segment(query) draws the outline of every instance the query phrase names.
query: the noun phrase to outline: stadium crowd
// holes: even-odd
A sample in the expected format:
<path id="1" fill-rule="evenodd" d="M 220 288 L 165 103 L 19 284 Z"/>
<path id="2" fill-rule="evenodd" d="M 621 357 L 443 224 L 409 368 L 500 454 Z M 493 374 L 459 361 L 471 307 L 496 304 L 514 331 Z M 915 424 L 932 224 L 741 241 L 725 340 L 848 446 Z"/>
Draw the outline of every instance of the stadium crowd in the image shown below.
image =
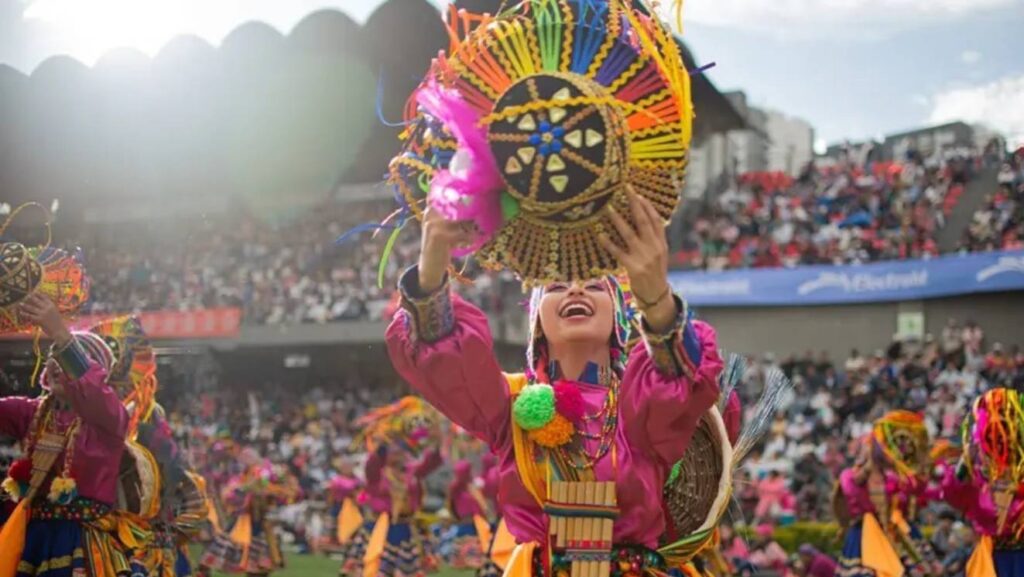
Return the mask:
<path id="1" fill-rule="evenodd" d="M 84 246 L 87 259 L 96 279 L 90 312 L 133 312 L 158 309 L 181 310 L 227 306 L 242 307 L 246 323 L 271 325 L 381 319 L 394 297 L 390 279 L 416 259 L 418 242 L 414 229 L 403 233 L 384 267 L 386 279 L 383 289 L 377 283 L 383 242 L 366 234 L 337 247 L 331 241 L 356 226 L 382 220 L 391 208 L 391 200 L 353 201 L 332 198 L 322 200 L 282 224 L 272 224 L 243 210 L 222 219 L 182 219 L 162 224 L 167 233 L 115 245 Z M 808 264 L 847 264 L 892 259 L 921 258 L 938 254 L 936 235 L 985 157 L 957 152 L 940 158 L 914 158 L 906 163 L 876 162 L 864 167 L 847 163 L 818 169 L 812 164 L 796 179 L 777 173 L 749 173 L 738 178 L 734 186 L 712 201 L 687 210 L 686 237 L 672 264 L 678 268 L 784 267 Z M 977 251 L 1022 246 L 1024 155 L 1013 156 L 999 173 L 1000 188 L 979 211 L 966 234 L 962 250 Z M 475 286 L 462 286 L 463 294 L 489 311 L 501 310 L 520 297 L 517 284 L 507 272 L 499 275 L 480 275 Z"/>
<path id="2" fill-rule="evenodd" d="M 682 247 L 674 256 L 678 267 L 717 270 L 736 268 L 766 268 L 815 264 L 852 264 L 872 261 L 930 257 L 938 254 L 936 236 L 964 192 L 964 188 L 982 162 L 982 158 L 967 151 L 954 151 L 926 159 L 914 155 L 906 163 L 876 162 L 865 165 L 843 162 L 820 168 L 811 163 L 796 179 L 782 173 L 749 173 L 740 176 L 723 194 L 702 204 L 692 215 Z"/>
<path id="3" fill-rule="evenodd" d="M 1001 249 L 1007 250 L 1024 248 L 1024 149 L 1022 149 L 1001 166 L 997 177 L 998 187 L 995 192 L 985 198 L 983 206 L 976 211 L 968 228 L 964 233 L 961 250 L 971 252 Z"/>
<path id="4" fill-rule="evenodd" d="M 137 242 L 83 247 L 93 281 L 92 296 L 86 312 L 95 313 L 242 307 L 246 323 L 271 325 L 333 322 L 351 320 L 380 320 L 394 294 L 391 282 L 380 288 L 377 281 L 382 252 L 381 242 L 366 242 L 369 234 L 337 247 L 331 241 L 359 223 L 378 222 L 387 215 L 388 201 L 346 201 L 328 198 L 307 209 L 302 215 L 278 226 L 242 210 L 223 220 L 179 219 L 164 224 L 163 234 L 151 234 Z M 414 230 L 407 231 L 392 252 L 385 267 L 387 279 L 395 278 L 399 270 L 415 262 L 419 244 Z M 501 291 L 489 291 L 493 283 L 510 277 L 506 275 L 485 275 L 473 286 L 462 287 L 465 296 L 491 311 L 501 308 Z"/>

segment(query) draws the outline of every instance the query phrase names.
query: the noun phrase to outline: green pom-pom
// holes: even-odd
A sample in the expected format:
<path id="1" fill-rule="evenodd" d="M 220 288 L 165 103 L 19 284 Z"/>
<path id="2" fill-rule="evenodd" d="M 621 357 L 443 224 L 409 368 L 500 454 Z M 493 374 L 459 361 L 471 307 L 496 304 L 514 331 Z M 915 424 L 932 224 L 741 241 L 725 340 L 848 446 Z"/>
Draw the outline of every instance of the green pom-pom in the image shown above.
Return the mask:
<path id="1" fill-rule="evenodd" d="M 503 221 L 507 222 L 515 218 L 520 212 L 520 203 L 506 191 L 502 191 L 500 198 Z"/>
<path id="2" fill-rule="evenodd" d="M 541 428 L 548 424 L 555 415 L 555 398 L 553 388 L 546 384 L 534 384 L 524 388 L 517 397 L 513 406 L 513 415 L 517 424 L 522 428 L 529 431 Z"/>

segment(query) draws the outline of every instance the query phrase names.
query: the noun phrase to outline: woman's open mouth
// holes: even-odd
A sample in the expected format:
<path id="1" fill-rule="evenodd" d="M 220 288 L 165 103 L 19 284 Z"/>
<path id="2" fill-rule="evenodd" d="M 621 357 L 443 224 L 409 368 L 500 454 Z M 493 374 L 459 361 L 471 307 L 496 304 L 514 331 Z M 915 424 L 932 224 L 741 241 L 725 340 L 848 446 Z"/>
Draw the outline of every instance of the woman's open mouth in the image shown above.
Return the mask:
<path id="1" fill-rule="evenodd" d="M 562 319 L 567 319 L 588 318 L 594 316 L 594 310 L 590 305 L 582 301 L 569 301 L 560 308 L 559 315 Z"/>

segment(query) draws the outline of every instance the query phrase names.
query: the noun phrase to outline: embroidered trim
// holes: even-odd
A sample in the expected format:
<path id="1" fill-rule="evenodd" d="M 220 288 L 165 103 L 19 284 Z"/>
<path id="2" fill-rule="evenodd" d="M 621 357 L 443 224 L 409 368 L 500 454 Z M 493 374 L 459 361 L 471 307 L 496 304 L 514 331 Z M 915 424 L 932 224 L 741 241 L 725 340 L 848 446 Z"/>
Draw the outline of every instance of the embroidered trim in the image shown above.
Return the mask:
<path id="1" fill-rule="evenodd" d="M 65 346 L 59 349 L 51 350 L 51 357 L 55 359 L 65 375 L 72 379 L 79 379 L 85 375 L 90 366 L 90 358 L 82 346 L 76 339 L 72 338 Z"/>
<path id="2" fill-rule="evenodd" d="M 400 277 L 399 286 L 401 297 L 401 306 L 410 321 L 409 328 L 414 339 L 428 343 L 436 342 L 453 332 L 455 323 L 448 278 L 446 277 L 441 287 L 429 294 L 425 294 L 420 290 L 417 266 L 412 266 Z"/>
<path id="3" fill-rule="evenodd" d="M 678 313 L 675 321 L 668 331 L 663 333 L 655 333 L 647 322 L 646 318 L 642 318 L 641 331 L 649 355 L 659 372 L 668 377 L 675 378 L 684 376 L 692 377 L 700 366 L 701 354 L 700 342 L 690 322 L 688 306 L 685 300 L 677 295 L 673 295 Z"/>
<path id="4" fill-rule="evenodd" d="M 35 566 L 25 561 L 19 562 L 18 569 L 18 573 L 24 573 L 32 575 L 41 574 L 49 571 L 69 568 L 75 560 L 84 560 L 84 550 L 80 547 L 74 549 L 73 554 L 55 557 L 45 560 L 39 565 Z"/>

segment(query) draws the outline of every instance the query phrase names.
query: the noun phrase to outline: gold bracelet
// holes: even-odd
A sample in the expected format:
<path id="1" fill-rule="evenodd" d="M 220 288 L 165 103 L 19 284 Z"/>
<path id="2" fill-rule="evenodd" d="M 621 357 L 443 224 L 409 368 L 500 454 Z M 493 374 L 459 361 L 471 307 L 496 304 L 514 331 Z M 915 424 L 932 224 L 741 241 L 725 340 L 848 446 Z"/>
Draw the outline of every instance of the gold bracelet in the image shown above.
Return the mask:
<path id="1" fill-rule="evenodd" d="M 633 295 L 637 302 L 637 307 L 641 312 L 656 306 L 665 299 L 665 297 L 671 295 L 671 285 L 668 285 L 662 294 L 657 299 L 652 302 L 646 301 L 634 292 Z"/>

